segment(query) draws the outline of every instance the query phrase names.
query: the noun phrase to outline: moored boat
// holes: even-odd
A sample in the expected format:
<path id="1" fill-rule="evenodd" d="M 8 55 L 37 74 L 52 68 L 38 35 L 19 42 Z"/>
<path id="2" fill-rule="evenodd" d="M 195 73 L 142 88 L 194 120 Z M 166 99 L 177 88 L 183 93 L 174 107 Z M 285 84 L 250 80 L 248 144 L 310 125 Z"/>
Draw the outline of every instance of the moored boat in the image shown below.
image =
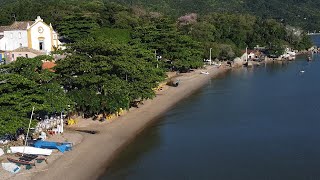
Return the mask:
<path id="1" fill-rule="evenodd" d="M 312 61 L 312 59 L 309 55 L 307 58 L 307 61 Z"/>

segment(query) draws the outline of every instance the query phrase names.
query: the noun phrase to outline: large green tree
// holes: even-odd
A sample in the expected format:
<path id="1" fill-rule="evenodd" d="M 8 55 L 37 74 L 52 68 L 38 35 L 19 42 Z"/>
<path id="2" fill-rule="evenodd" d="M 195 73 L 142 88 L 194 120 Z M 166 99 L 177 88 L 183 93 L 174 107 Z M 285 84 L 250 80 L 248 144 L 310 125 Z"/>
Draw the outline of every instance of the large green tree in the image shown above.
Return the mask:
<path id="1" fill-rule="evenodd" d="M 60 112 L 67 109 L 69 105 L 73 105 L 72 101 L 66 96 L 60 84 L 56 80 L 56 74 L 46 69 L 42 69 L 42 62 L 40 58 L 33 58 L 29 59 L 25 58 L 19 58 L 16 62 L 1 67 L 0 82 L 0 134 L 9 133 L 14 133 L 18 127 L 27 127 L 28 120 L 27 120 L 31 113 L 32 107 L 35 107 L 35 113 L 44 112 L 49 113 Z"/>
<path id="2" fill-rule="evenodd" d="M 127 109 L 132 101 L 139 99 L 146 99 L 154 97 L 154 91 L 151 89 L 155 87 L 164 79 L 164 72 L 161 68 L 156 68 L 156 62 L 151 51 L 144 50 L 137 46 L 127 45 L 122 43 L 118 44 L 114 42 L 106 40 L 102 41 L 98 41 L 95 39 L 90 38 L 74 44 L 71 49 L 72 55 L 64 59 L 57 62 L 58 66 L 56 68 L 57 72 L 60 76 L 61 81 L 70 96 L 76 103 L 77 110 L 90 115 L 101 113 L 116 113 L 120 108 Z"/>
<path id="3" fill-rule="evenodd" d="M 177 70 L 184 70 L 192 68 L 197 68 L 202 66 L 202 59 L 203 55 L 202 52 L 201 45 L 188 36 L 180 33 L 177 28 L 174 22 L 171 21 L 167 18 L 160 18 L 153 21 L 146 26 L 140 27 L 135 28 L 132 34 L 132 43 L 141 44 L 147 49 L 155 51 L 159 55 L 160 55 L 165 59 L 172 61 L 172 63 Z"/>

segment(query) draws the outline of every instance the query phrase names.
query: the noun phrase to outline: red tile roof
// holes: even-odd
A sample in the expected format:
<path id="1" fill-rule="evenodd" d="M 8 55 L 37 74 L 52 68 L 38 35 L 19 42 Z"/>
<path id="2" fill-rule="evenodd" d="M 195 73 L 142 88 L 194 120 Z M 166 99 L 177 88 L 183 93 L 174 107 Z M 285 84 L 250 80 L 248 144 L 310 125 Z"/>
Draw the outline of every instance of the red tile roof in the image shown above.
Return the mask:
<path id="1" fill-rule="evenodd" d="M 28 24 L 31 26 L 34 22 L 35 21 L 15 21 L 14 23 L 9 26 L 0 26 L 0 32 L 15 30 L 27 30 Z"/>
<path id="2" fill-rule="evenodd" d="M 43 62 L 42 67 L 42 69 L 48 69 L 53 72 L 54 72 L 53 68 L 56 66 L 55 62 L 47 61 L 45 62 Z"/>
<path id="3" fill-rule="evenodd" d="M 36 50 L 31 48 L 25 47 L 21 47 L 16 49 L 11 51 L 12 52 L 30 52 L 37 55 L 43 55 L 47 54 L 43 51 Z"/>

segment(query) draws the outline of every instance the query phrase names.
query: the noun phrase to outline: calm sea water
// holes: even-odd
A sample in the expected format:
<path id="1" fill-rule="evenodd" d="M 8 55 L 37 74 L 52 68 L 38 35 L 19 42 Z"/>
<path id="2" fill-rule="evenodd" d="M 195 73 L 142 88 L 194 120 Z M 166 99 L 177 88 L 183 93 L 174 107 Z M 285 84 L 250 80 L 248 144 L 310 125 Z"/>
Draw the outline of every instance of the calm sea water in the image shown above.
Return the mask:
<path id="1" fill-rule="evenodd" d="M 144 131 L 132 144 L 127 147 L 111 165 L 101 180 L 124 179 L 132 180 L 202 179 L 229 180 L 320 180 L 320 55 L 313 55 L 313 62 L 307 62 L 303 56 L 298 57 L 296 61 L 286 64 L 273 64 L 251 69 L 240 69 L 231 71 L 217 79 L 213 79 L 208 85 L 189 98 L 184 100 L 163 116 L 158 123 Z M 318 37 L 314 39 L 320 46 L 320 38 Z M 299 73 L 302 69 L 305 73 Z"/>

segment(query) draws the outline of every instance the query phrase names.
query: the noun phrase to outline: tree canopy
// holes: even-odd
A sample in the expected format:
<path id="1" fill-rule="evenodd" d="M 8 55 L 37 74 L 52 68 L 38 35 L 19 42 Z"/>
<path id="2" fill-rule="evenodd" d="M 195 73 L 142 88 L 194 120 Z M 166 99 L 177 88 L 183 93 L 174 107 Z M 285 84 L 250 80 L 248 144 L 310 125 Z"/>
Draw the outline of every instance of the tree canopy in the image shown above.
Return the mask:
<path id="1" fill-rule="evenodd" d="M 152 52 L 143 49 L 135 45 L 127 45 L 106 40 L 102 41 L 98 41 L 92 38 L 89 38 L 74 44 L 72 47 L 73 54 L 65 59 L 58 61 L 56 69 L 60 77 L 62 84 L 72 99 L 77 105 L 77 110 L 91 115 L 101 113 L 114 113 L 122 109 L 128 109 L 131 102 L 138 99 L 144 99 L 153 98 L 155 94 L 152 88 L 157 87 L 160 82 L 164 79 L 164 71 L 156 66 L 156 61 Z"/>
<path id="2" fill-rule="evenodd" d="M 59 112 L 67 109 L 68 105 L 72 106 L 73 104 L 71 100 L 66 95 L 57 80 L 57 75 L 54 73 L 46 69 L 42 69 L 42 62 L 40 58 L 34 58 L 30 59 L 24 58 L 18 58 L 17 61 L 8 65 L 0 67 L 1 72 L 0 77 L 0 130 L 0 135 L 6 133 L 14 133 L 18 128 L 22 127 L 26 128 L 28 123 L 28 118 L 31 113 L 32 107 L 35 107 L 35 113 L 44 112 L 50 113 Z"/>

